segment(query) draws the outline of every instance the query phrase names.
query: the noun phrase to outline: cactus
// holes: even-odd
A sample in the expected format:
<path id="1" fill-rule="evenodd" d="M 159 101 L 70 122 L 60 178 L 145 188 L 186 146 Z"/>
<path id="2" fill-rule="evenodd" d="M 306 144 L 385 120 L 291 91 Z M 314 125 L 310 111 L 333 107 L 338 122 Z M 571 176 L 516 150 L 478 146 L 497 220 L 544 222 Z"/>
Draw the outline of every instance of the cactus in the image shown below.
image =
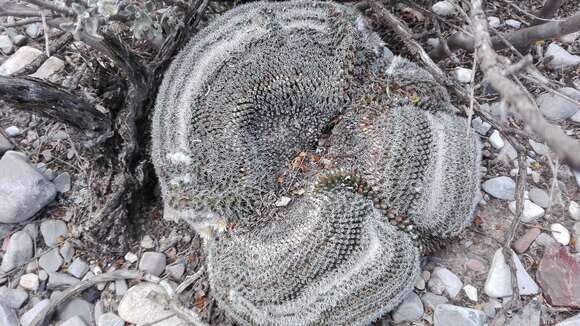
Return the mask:
<path id="1" fill-rule="evenodd" d="M 472 220 L 479 191 L 480 144 L 464 119 L 457 116 L 447 93 L 425 70 L 391 53 L 377 35 L 369 31 L 361 14 L 349 6 L 319 1 L 290 1 L 278 3 L 256 2 L 239 6 L 216 19 L 189 42 L 167 71 L 157 97 L 152 128 L 152 156 L 162 190 L 165 217 L 187 221 L 204 236 L 210 285 L 220 307 L 238 324 L 251 325 L 366 324 L 394 308 L 411 291 L 419 273 L 419 258 L 444 240 L 459 234 Z M 280 195 L 293 198 L 285 208 L 274 205 Z M 306 167 L 296 170 L 292 161 L 300 154 Z M 322 157 L 334 167 L 330 168 L 313 159 Z"/>

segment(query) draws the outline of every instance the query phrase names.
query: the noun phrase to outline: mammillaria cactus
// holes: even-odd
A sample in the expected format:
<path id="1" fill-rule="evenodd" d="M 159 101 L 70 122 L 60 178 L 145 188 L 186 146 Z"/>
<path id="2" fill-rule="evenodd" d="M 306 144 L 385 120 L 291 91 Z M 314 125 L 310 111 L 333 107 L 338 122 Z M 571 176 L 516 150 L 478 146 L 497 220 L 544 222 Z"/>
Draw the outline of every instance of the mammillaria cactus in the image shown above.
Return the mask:
<path id="1" fill-rule="evenodd" d="M 420 270 L 419 258 L 437 242 L 459 234 L 472 219 L 479 189 L 479 143 L 465 120 L 455 115 L 446 91 L 428 73 L 407 60 L 393 55 L 376 35 L 368 30 L 361 15 L 351 7 L 327 2 L 293 1 L 277 3 L 253 3 L 237 7 L 220 17 L 195 36 L 169 67 L 158 95 L 153 122 L 153 159 L 162 189 L 166 217 L 186 220 L 204 236 L 210 284 L 221 308 L 237 323 L 257 325 L 294 325 L 342 323 L 365 324 L 393 309 L 412 289 Z M 281 196 L 292 198 L 287 206 L 274 204 Z"/>

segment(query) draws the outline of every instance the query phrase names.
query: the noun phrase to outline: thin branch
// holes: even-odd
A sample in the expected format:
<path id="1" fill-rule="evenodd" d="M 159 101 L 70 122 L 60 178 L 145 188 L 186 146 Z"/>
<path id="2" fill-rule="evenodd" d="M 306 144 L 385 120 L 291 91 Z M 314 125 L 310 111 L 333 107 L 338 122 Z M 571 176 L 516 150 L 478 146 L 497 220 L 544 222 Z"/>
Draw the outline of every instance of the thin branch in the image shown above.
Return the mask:
<path id="1" fill-rule="evenodd" d="M 548 20 L 552 19 L 555 15 L 564 2 L 564 0 L 546 0 L 546 1 L 540 12 L 538 14 L 536 18 L 533 22 L 532 25 L 539 25 L 544 23 Z"/>
<path id="2" fill-rule="evenodd" d="M 48 1 L 40 0 L 23 0 L 26 2 L 37 6 L 42 9 L 47 9 L 56 12 L 61 13 L 67 16 L 76 16 L 75 12 L 71 9 L 67 7 L 64 5 L 59 5 L 56 3 Z"/>
<path id="3" fill-rule="evenodd" d="M 9 28 L 21 26 L 42 22 L 42 19 L 37 17 L 32 17 L 28 18 L 25 18 L 17 21 L 13 23 L 9 23 L 0 25 L 0 28 Z"/>

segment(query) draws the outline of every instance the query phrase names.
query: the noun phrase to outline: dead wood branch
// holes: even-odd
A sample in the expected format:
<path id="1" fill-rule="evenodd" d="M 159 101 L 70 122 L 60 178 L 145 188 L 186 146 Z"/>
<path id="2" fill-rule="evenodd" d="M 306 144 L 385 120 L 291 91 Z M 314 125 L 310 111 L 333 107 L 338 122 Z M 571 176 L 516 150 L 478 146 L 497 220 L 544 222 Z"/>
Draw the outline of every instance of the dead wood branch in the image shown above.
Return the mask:
<path id="1" fill-rule="evenodd" d="M 580 148 L 580 143 L 566 135 L 561 128 L 548 123 L 541 114 L 533 101 L 529 98 L 524 90 L 506 76 L 505 71 L 506 67 L 501 64 L 496 53 L 493 48 L 492 41 L 488 31 L 487 19 L 481 6 L 481 0 L 472 0 L 472 11 L 471 15 L 473 32 L 476 41 L 475 45 L 478 50 L 479 54 L 480 67 L 486 78 L 490 82 L 491 86 L 499 92 L 503 100 L 508 104 L 520 115 L 522 119 L 534 132 L 542 137 L 554 151 L 568 162 L 574 169 L 580 169 Z M 579 20 L 580 23 L 580 15 L 577 15 Z"/>
<path id="2" fill-rule="evenodd" d="M 580 31 L 580 13 L 561 21 L 553 21 L 543 24 L 521 29 L 517 31 L 491 38 L 491 43 L 494 50 L 500 50 L 508 47 L 502 39 L 506 40 L 518 49 L 524 49 L 534 42 L 544 40 L 551 39 L 575 32 Z M 463 32 L 458 32 L 447 38 L 447 45 L 451 51 L 462 49 L 466 51 L 472 52 L 476 46 L 473 37 Z M 444 45 L 440 44 L 439 46 L 432 50 L 429 54 L 433 60 L 437 61 L 442 59 L 447 56 Z"/>
<path id="3" fill-rule="evenodd" d="M 544 23 L 548 20 L 553 18 L 557 12 L 564 2 L 564 0 L 546 0 L 546 1 L 540 12 L 537 14 L 538 18 L 537 18 L 533 21 L 532 25 L 539 25 Z"/>

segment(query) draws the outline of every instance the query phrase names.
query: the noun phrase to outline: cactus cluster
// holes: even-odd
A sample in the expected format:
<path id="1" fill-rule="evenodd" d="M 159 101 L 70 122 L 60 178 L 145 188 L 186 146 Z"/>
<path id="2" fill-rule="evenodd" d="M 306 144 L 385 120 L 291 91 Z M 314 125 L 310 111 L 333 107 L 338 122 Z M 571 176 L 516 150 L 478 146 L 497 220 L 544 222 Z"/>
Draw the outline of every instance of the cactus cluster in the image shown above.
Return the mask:
<path id="1" fill-rule="evenodd" d="M 319 1 L 289 1 L 276 3 L 256 2 L 239 6 L 216 19 L 191 40 L 168 69 L 158 95 L 153 120 L 152 158 L 161 184 L 166 218 L 185 220 L 204 235 L 210 285 L 220 307 L 239 325 L 367 324 L 394 308 L 412 289 L 420 270 L 419 259 L 439 242 L 457 235 L 471 222 L 479 191 L 480 145 L 464 119 L 456 116 L 445 89 L 420 67 L 391 53 L 377 35 L 369 31 L 361 14 L 349 6 Z M 282 196 L 292 198 L 286 207 L 274 204 Z M 299 154 L 301 158 L 298 170 L 294 164 Z"/>

